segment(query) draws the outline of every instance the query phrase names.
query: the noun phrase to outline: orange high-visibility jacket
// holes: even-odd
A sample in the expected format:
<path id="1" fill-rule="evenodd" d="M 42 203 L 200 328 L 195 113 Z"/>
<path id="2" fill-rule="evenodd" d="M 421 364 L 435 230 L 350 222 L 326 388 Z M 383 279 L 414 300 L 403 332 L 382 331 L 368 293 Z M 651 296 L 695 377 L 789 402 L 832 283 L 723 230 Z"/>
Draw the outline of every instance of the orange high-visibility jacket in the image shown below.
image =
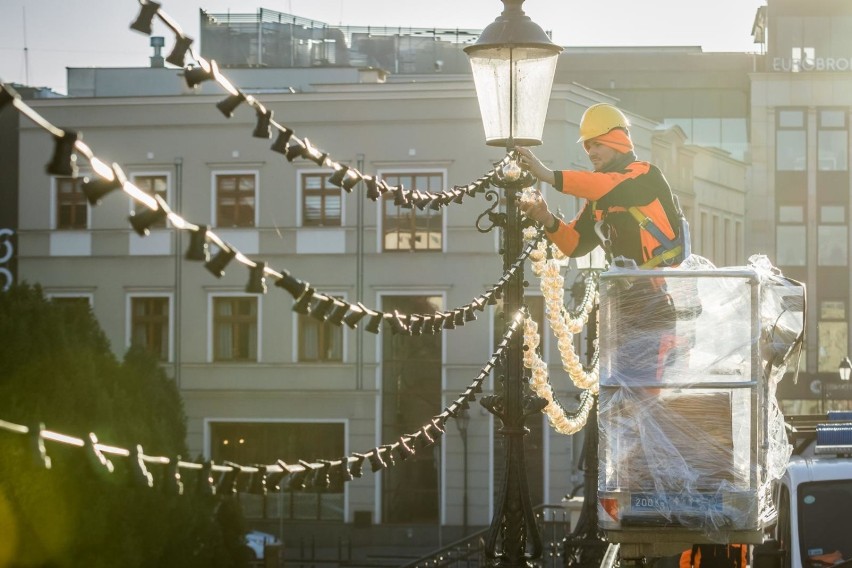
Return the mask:
<path id="1" fill-rule="evenodd" d="M 662 245 L 649 231 L 641 229 L 638 222 L 627 208 L 635 206 L 659 228 L 667 238 L 674 239 L 679 231 L 679 217 L 669 184 L 659 169 L 650 163 L 636 160 L 635 154 L 629 152 L 624 154 L 604 171 L 582 171 L 568 170 L 555 172 L 555 188 L 564 193 L 586 199 L 586 203 L 581 212 L 570 222 L 561 221 L 556 231 L 548 234 L 548 238 L 569 256 L 583 256 L 601 243 L 593 229 L 596 222 L 603 219 L 611 241 L 611 253 L 613 257 L 623 256 L 632 259 L 640 266 L 655 255 L 655 250 Z"/>

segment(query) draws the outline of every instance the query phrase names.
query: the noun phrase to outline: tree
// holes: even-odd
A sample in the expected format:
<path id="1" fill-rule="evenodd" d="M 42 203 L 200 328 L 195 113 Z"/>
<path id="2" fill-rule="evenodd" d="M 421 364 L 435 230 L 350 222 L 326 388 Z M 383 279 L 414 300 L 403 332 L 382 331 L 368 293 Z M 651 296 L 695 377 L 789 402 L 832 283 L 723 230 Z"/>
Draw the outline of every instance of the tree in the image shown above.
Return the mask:
<path id="1" fill-rule="evenodd" d="M 168 468 L 147 464 L 155 486 L 136 483 L 131 459 L 107 455 L 114 467 L 113 473 L 100 465 L 90 449 L 45 441 L 52 468 L 45 468 L 30 438 L 0 428 L 0 554 L 0 567 L 108 567 L 189 566 L 226 568 L 246 565 L 241 554 L 244 525 L 239 508 L 196 490 L 199 476 L 183 471 L 184 494 L 170 494 L 165 479 Z M 0 295 L 0 419 L 34 428 L 41 422 L 50 430 L 83 439 L 93 432 L 101 443 L 128 449 L 141 445 L 146 454 L 174 458 L 187 455 L 185 415 L 179 391 L 151 356 L 134 347 L 118 362 L 87 304 L 60 305 L 45 298 L 40 287 L 20 284 Z"/>

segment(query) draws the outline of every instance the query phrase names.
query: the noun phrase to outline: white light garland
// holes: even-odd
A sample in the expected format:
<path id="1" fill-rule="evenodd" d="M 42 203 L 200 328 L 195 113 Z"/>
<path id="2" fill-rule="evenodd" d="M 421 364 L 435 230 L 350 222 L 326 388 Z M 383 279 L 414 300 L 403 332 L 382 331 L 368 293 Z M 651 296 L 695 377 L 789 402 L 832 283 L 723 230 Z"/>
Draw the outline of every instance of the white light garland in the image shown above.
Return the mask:
<path id="1" fill-rule="evenodd" d="M 581 331 L 598 299 L 597 288 L 591 273 L 586 279 L 586 293 L 575 317 L 564 308 L 564 278 L 560 272 L 566 258 L 557 247 L 551 245 L 552 259 L 547 260 L 547 244 L 542 238 L 530 255 L 533 273 L 539 276 L 543 295 L 545 299 L 545 310 L 550 326 L 556 337 L 564 368 L 577 388 L 584 389 L 580 406 L 574 414 L 569 414 L 555 398 L 548 376 L 547 365 L 536 352 L 539 344 L 538 324 L 529 317 L 525 318 L 524 337 L 525 348 L 524 365 L 532 371 L 531 388 L 549 404 L 543 409 L 552 427 L 559 433 L 570 435 L 582 429 L 594 404 L 594 396 L 599 390 L 599 367 L 597 361 L 591 371 L 586 372 L 575 351 L 573 341 L 575 334 Z M 537 228 L 529 227 L 523 231 L 524 240 L 530 241 L 536 238 Z M 527 198 L 526 192 L 522 199 Z"/>
<path id="2" fill-rule="evenodd" d="M 548 376 L 547 365 L 538 354 L 536 349 L 540 340 L 537 329 L 537 323 L 528 316 L 524 323 L 524 342 L 526 348 L 524 354 L 524 365 L 532 371 L 530 386 L 537 395 L 545 399 L 548 403 L 543 410 L 553 428 L 558 432 L 565 435 L 570 435 L 576 433 L 584 427 L 594 403 L 593 389 L 583 390 L 581 404 L 575 413 L 569 414 L 555 398 Z"/>

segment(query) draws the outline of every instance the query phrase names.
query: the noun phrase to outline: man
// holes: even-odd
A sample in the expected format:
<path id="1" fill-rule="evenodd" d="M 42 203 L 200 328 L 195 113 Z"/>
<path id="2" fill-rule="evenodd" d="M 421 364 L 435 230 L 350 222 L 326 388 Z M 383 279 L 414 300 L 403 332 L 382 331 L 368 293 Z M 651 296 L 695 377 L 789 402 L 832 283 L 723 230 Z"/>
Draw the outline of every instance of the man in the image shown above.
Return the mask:
<path id="1" fill-rule="evenodd" d="M 677 265 L 687 254 L 680 213 L 666 179 L 657 167 L 647 162 L 637 160 L 628 130 L 629 122 L 623 113 L 612 105 L 601 103 L 588 108 L 581 119 L 579 140 L 584 146 L 595 171 L 551 171 L 527 148 L 518 148 L 521 167 L 563 193 L 586 199 L 585 207 L 575 219 L 567 223 L 554 217 L 539 192 L 531 201 L 522 201 L 520 207 L 526 215 L 543 226 L 549 239 L 568 256 L 583 256 L 601 243 L 611 258 L 625 257 L 643 268 Z"/>
<path id="2" fill-rule="evenodd" d="M 529 217 L 543 226 L 547 236 L 567 256 L 582 256 L 601 244 L 610 260 L 643 268 L 677 265 L 688 251 L 686 244 L 687 230 L 666 179 L 655 165 L 637 160 L 628 130 L 629 122 L 623 113 L 614 106 L 602 103 L 589 107 L 580 120 L 580 140 L 587 152 L 595 171 L 551 171 L 527 148 L 518 148 L 521 167 L 562 192 L 586 199 L 583 209 L 572 221 L 566 223 L 553 215 L 538 191 L 531 200 L 520 200 L 520 208 Z M 612 380 L 619 384 L 650 387 L 659 382 L 672 349 L 677 345 L 674 329 L 676 317 L 674 307 L 662 279 L 641 278 L 635 280 L 630 288 L 618 295 L 616 307 L 618 315 L 617 328 L 611 330 L 619 339 L 619 350 L 613 354 Z"/>

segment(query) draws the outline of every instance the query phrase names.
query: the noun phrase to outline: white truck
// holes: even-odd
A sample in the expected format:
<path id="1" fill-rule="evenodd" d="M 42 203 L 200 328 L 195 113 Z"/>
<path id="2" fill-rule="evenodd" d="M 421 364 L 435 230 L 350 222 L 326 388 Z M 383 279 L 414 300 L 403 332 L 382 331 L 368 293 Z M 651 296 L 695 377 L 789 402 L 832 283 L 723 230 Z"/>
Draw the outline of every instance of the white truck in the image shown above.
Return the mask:
<path id="1" fill-rule="evenodd" d="M 775 483 L 773 499 L 778 515 L 763 544 L 754 547 L 752 568 L 810 568 L 852 566 L 852 412 L 844 411 L 815 416 L 788 416 L 785 420 L 794 451 L 784 475 Z"/>

